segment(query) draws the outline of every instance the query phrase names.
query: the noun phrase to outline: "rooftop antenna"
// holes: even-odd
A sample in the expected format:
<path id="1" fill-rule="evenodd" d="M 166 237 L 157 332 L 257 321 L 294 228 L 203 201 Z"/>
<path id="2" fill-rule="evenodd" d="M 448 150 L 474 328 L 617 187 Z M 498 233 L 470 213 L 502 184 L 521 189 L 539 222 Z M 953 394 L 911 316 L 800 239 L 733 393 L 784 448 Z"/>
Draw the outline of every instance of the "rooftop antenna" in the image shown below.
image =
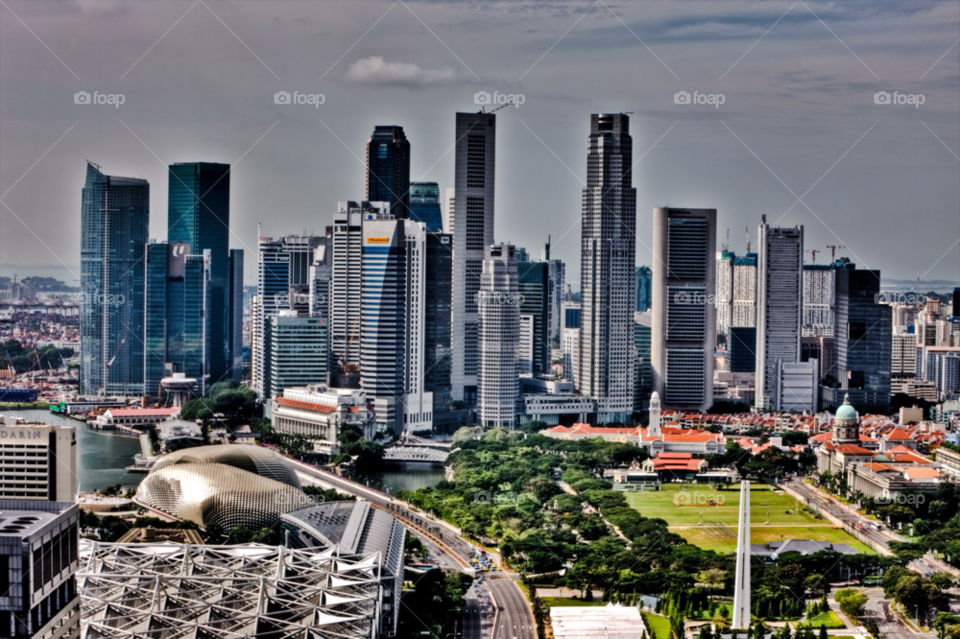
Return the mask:
<path id="1" fill-rule="evenodd" d="M 749 255 L 750 252 L 751 246 L 749 227 L 745 227 L 746 237 L 746 251 Z"/>

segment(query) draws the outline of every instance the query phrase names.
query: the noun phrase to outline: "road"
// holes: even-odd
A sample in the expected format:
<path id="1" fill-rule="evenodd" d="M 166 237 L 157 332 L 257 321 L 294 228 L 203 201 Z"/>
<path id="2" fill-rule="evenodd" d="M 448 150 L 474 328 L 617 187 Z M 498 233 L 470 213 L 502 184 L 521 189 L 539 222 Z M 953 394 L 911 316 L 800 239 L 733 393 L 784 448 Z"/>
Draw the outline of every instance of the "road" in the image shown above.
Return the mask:
<path id="1" fill-rule="evenodd" d="M 871 526 L 873 522 L 858 515 L 843 507 L 820 491 L 804 482 L 801 478 L 794 478 L 784 483 L 788 488 L 802 495 L 817 504 L 819 508 L 835 518 L 851 524 L 860 524 L 859 531 L 871 541 L 873 545 L 878 547 L 889 553 L 889 541 L 896 539 L 885 532 L 874 530 Z"/>
<path id="2" fill-rule="evenodd" d="M 536 631 L 533 618 L 526 599 L 520 590 L 519 586 L 506 573 L 491 573 L 484 579 L 485 585 L 489 588 L 498 608 L 498 616 L 493 635 L 494 639 L 535 639 Z"/>
<path id="3" fill-rule="evenodd" d="M 891 606 L 890 602 L 884 599 L 883 591 L 879 588 L 873 588 L 865 591 L 868 597 L 865 619 L 871 619 L 877 622 L 881 633 L 886 639 L 935 639 L 935 633 L 915 633 L 907 626 L 899 620 L 899 616 Z"/>

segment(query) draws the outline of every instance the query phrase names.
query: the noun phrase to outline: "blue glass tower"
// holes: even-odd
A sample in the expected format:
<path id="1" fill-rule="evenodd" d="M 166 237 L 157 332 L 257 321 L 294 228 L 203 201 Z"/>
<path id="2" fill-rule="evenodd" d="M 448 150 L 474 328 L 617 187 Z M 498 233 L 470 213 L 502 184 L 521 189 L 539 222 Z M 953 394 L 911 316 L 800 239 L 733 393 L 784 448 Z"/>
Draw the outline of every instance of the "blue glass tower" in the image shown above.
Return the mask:
<path id="1" fill-rule="evenodd" d="M 233 377 L 234 355 L 232 351 L 240 318 L 235 316 L 234 310 L 237 306 L 232 298 L 236 287 L 231 285 L 231 255 L 229 247 L 230 201 L 230 165 L 218 163 L 196 162 L 174 164 L 169 167 L 168 242 L 188 244 L 192 255 L 202 255 L 206 250 L 210 250 L 210 300 L 208 369 L 211 384 Z"/>
<path id="2" fill-rule="evenodd" d="M 443 228 L 439 188 L 437 182 L 411 182 L 409 197 L 410 219 L 424 223 L 428 233 L 443 233 Z"/>
<path id="3" fill-rule="evenodd" d="M 402 126 L 377 126 L 367 144 L 366 201 L 389 202 L 391 214 L 400 219 L 409 219 L 410 193 L 410 145 L 406 138 Z"/>
<path id="4" fill-rule="evenodd" d="M 645 266 L 635 267 L 636 280 L 637 300 L 636 311 L 643 312 L 649 311 L 651 307 L 652 268 Z"/>
<path id="5" fill-rule="evenodd" d="M 144 259 L 149 223 L 149 183 L 144 179 L 109 176 L 102 173 L 99 166 L 88 162 L 81 206 L 81 353 L 80 393 L 137 396 L 143 393 Z"/>

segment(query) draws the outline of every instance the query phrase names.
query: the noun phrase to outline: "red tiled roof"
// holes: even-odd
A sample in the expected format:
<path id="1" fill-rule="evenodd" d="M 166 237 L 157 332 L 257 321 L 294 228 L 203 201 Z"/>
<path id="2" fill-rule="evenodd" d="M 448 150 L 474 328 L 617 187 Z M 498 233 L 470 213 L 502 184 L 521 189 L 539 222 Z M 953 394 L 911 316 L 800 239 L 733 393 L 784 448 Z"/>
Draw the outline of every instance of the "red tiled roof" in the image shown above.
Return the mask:
<path id="1" fill-rule="evenodd" d="M 894 470 L 893 468 L 884 464 L 877 462 L 872 462 L 864 464 L 864 466 L 875 472 L 888 471 Z"/>
<path id="2" fill-rule="evenodd" d="M 294 408 L 316 412 L 327 413 L 331 413 L 335 411 L 336 407 L 295 400 L 284 398 L 277 398 L 276 401 L 279 405 Z"/>
<path id="3" fill-rule="evenodd" d="M 626 435 L 637 436 L 639 428 L 633 428 L 623 427 L 619 428 L 609 427 L 595 427 L 585 423 L 576 423 L 571 427 L 557 426 L 546 430 L 545 432 L 549 432 L 561 434 L 584 434 L 607 435 L 625 434 Z"/>
<path id="4" fill-rule="evenodd" d="M 901 428 L 897 428 L 885 436 L 887 440 L 912 440 L 911 436 Z"/>
<path id="5" fill-rule="evenodd" d="M 924 457 L 912 452 L 909 454 L 894 455 L 893 460 L 894 461 L 902 463 L 909 462 L 920 464 L 927 464 L 932 463 Z"/>
<path id="6" fill-rule="evenodd" d="M 923 467 L 913 468 L 904 469 L 904 476 L 908 479 L 931 479 L 940 477 L 938 469 Z"/>

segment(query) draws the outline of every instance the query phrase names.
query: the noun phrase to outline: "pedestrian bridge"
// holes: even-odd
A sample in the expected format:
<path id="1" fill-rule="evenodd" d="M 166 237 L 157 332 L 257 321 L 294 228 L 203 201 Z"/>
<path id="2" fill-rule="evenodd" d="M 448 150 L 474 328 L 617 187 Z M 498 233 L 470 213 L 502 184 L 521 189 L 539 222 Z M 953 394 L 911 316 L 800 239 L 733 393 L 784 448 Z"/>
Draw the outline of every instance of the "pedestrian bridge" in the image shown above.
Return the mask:
<path id="1" fill-rule="evenodd" d="M 397 445 L 385 449 L 384 458 L 385 461 L 395 461 L 436 463 L 440 464 L 445 463 L 450 454 L 449 450 L 444 450 L 436 448 L 420 446 Z"/>

